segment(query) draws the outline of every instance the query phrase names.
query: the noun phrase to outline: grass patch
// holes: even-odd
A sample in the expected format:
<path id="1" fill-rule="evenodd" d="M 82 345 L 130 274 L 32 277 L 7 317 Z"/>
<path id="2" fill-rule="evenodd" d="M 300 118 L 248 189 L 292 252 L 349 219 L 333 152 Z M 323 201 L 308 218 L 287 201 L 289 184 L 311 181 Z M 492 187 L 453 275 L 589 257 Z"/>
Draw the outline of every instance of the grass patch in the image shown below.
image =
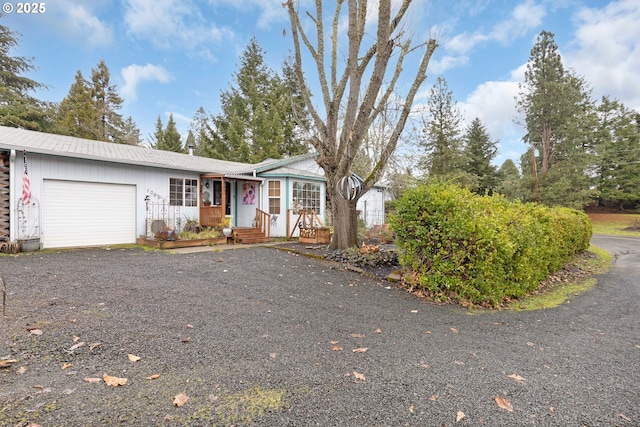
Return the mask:
<path id="1" fill-rule="evenodd" d="M 269 411 L 273 411 L 281 409 L 285 403 L 285 391 L 257 387 L 237 393 L 228 395 L 221 398 L 216 410 L 218 415 L 225 425 L 233 425 L 238 423 L 249 424 Z"/>
<path id="2" fill-rule="evenodd" d="M 597 282 L 591 275 L 606 272 L 609 268 L 612 258 L 609 252 L 592 245 L 586 252 L 575 257 L 559 272 L 548 279 L 535 291 L 524 298 L 513 301 L 509 304 L 508 309 L 516 311 L 526 311 L 553 308 L 561 305 L 572 298 L 590 290 Z"/>
<path id="3" fill-rule="evenodd" d="M 640 221 L 640 214 L 620 213 L 588 213 L 587 214 L 591 220 L 592 224 L 593 233 L 613 235 L 640 236 L 640 231 L 630 231 L 625 229 Z"/>

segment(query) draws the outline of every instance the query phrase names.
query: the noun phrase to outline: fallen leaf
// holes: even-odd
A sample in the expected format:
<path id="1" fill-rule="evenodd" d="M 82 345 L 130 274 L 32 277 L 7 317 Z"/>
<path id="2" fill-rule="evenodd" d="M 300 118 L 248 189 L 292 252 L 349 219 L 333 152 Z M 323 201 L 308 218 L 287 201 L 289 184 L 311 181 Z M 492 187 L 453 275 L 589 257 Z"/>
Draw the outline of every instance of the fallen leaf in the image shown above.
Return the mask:
<path id="1" fill-rule="evenodd" d="M 33 335 L 39 336 L 43 334 L 43 331 L 39 329 L 34 329 L 30 331 L 30 334 Z"/>
<path id="2" fill-rule="evenodd" d="M 433 395 L 428 399 L 431 401 L 435 401 L 437 400 L 439 396 L 435 394 Z"/>
<path id="3" fill-rule="evenodd" d="M 535 344 L 531 342 L 527 342 L 526 345 L 529 346 L 535 346 Z"/>
<path id="4" fill-rule="evenodd" d="M 412 404 L 409 408 L 409 411 L 412 413 L 414 413 L 414 407 Z"/>
<path id="5" fill-rule="evenodd" d="M 364 381 L 366 380 L 366 377 L 362 374 L 355 371 L 353 373 L 355 378 L 359 380 Z"/>
<path id="6" fill-rule="evenodd" d="M 456 422 L 458 422 L 462 420 L 465 416 L 465 415 L 462 411 L 458 411 L 457 414 L 456 418 Z"/>
<path id="7" fill-rule="evenodd" d="M 188 400 L 189 399 L 187 395 L 183 392 L 175 396 L 173 403 L 178 407 L 180 407 L 184 405 Z"/>
<path id="8" fill-rule="evenodd" d="M 363 338 L 366 336 L 362 334 L 357 334 L 353 333 L 355 334 L 350 334 L 351 337 L 356 338 Z"/>
<path id="9" fill-rule="evenodd" d="M 69 351 L 72 351 L 85 345 L 85 342 L 80 342 L 75 344 L 69 348 Z"/>
<path id="10" fill-rule="evenodd" d="M 101 345 L 101 343 L 97 342 L 93 343 L 89 345 L 89 350 L 92 350 L 97 347 Z"/>
<path id="11" fill-rule="evenodd" d="M 112 386 L 116 387 L 119 386 L 123 386 L 128 382 L 127 378 L 120 378 L 113 376 L 107 375 L 109 374 L 104 373 L 103 375 L 103 379 L 106 384 Z"/>
<path id="12" fill-rule="evenodd" d="M 454 364 L 459 365 L 464 365 L 464 362 L 460 361 L 456 361 L 458 360 L 454 361 Z"/>
<path id="13" fill-rule="evenodd" d="M 333 345 L 338 344 L 339 341 L 330 341 L 330 345 L 331 344 Z"/>
<path id="14" fill-rule="evenodd" d="M 356 348 L 352 350 L 354 353 L 363 353 L 368 351 L 368 348 Z"/>
<path id="15" fill-rule="evenodd" d="M 450 329 L 454 334 L 458 334 L 459 332 L 459 330 L 457 328 L 453 327 L 450 328 Z"/>
<path id="16" fill-rule="evenodd" d="M 414 314 L 419 312 L 417 311 L 419 310 L 411 310 L 411 313 L 415 313 Z"/>
<path id="17" fill-rule="evenodd" d="M 375 333 L 380 334 L 382 333 L 382 330 L 379 328 L 375 330 Z"/>
<path id="18" fill-rule="evenodd" d="M 343 349 L 343 348 L 339 346 L 336 344 L 337 345 L 333 345 L 332 350 L 335 351 L 342 351 Z"/>
<path id="19" fill-rule="evenodd" d="M 273 359 L 277 358 L 277 353 L 273 352 L 275 353 L 271 353 L 270 352 L 269 357 Z"/>
<path id="20" fill-rule="evenodd" d="M 495 400 L 497 404 L 500 408 L 504 409 L 510 412 L 513 412 L 513 407 L 511 403 L 507 400 L 500 396 L 496 396 Z"/>
<path id="21" fill-rule="evenodd" d="M 76 389 L 66 389 L 61 393 L 65 395 L 70 395 L 74 393 Z"/>
<path id="22" fill-rule="evenodd" d="M 191 341 L 191 337 L 187 337 L 187 338 L 181 340 L 182 343 L 189 343 Z"/>
<path id="23" fill-rule="evenodd" d="M 23 374 L 27 371 L 27 367 L 25 366 L 20 366 L 22 367 L 18 368 L 16 372 L 19 374 Z"/>
<path id="24" fill-rule="evenodd" d="M 100 378 L 92 377 L 85 377 L 84 380 L 85 382 L 94 383 L 100 382 L 101 380 Z"/>
<path id="25" fill-rule="evenodd" d="M 156 374 L 146 377 L 147 380 L 152 380 L 160 378 L 160 375 L 159 374 Z"/>
<path id="26" fill-rule="evenodd" d="M 13 359 L 9 359 L 7 360 L 0 360 L 0 368 L 8 368 L 12 366 L 12 364 L 17 362 L 17 360 Z"/>
<path id="27" fill-rule="evenodd" d="M 193 325 L 189 324 L 187 324 L 186 327 L 190 329 L 192 329 L 195 327 Z"/>
<path id="28" fill-rule="evenodd" d="M 621 413 L 617 415 L 621 416 L 620 417 L 626 421 L 631 422 L 632 420 L 628 417 Z"/>
<path id="29" fill-rule="evenodd" d="M 137 361 L 141 360 L 141 357 L 136 356 L 132 354 L 127 354 L 128 359 L 133 362 L 137 362 Z"/>
<path id="30" fill-rule="evenodd" d="M 76 323 L 77 321 L 77 319 L 73 318 L 71 320 L 70 318 L 70 323 Z"/>
<path id="31" fill-rule="evenodd" d="M 70 367 L 74 366 L 73 365 L 72 363 L 66 363 L 64 364 L 63 364 L 61 368 L 62 370 L 67 369 Z"/>
<path id="32" fill-rule="evenodd" d="M 519 382 L 523 383 L 525 380 L 524 378 L 516 374 L 511 374 L 513 375 L 509 375 L 508 377 L 513 379 Z"/>
<path id="33" fill-rule="evenodd" d="M 31 387 L 35 389 L 40 389 L 40 390 L 44 389 L 44 387 L 40 385 L 35 385 Z"/>
<path id="34" fill-rule="evenodd" d="M 79 337 L 74 335 L 73 337 L 73 341 L 74 343 L 80 340 L 80 339 Z"/>

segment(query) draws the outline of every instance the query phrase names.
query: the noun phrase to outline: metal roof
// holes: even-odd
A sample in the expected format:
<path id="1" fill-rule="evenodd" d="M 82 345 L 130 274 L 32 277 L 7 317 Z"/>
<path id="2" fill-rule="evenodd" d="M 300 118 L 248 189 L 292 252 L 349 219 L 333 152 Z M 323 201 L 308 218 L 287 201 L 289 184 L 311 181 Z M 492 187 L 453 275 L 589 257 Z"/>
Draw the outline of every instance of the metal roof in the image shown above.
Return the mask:
<path id="1" fill-rule="evenodd" d="M 136 146 L 84 139 L 75 137 L 45 133 L 9 127 L 0 126 L 0 149 L 23 151 L 47 155 L 144 166 L 202 173 L 214 173 L 226 175 L 234 175 L 253 174 L 256 168 L 252 165 L 242 163 L 226 161 L 154 149 L 142 146 Z"/>

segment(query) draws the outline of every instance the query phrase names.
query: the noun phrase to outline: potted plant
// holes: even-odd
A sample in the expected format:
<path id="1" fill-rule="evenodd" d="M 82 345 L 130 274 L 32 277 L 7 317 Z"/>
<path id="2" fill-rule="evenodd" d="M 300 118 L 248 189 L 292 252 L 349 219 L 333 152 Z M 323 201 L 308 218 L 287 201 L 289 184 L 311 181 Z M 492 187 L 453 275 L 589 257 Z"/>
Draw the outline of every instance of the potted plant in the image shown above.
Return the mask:
<path id="1" fill-rule="evenodd" d="M 211 204 L 210 195 L 208 191 L 205 191 L 203 194 L 203 205 L 206 207 L 211 206 Z"/>
<path id="2" fill-rule="evenodd" d="M 222 231 L 224 236 L 227 237 L 231 237 L 233 233 L 233 230 L 231 225 L 232 217 L 233 216 L 226 215 L 224 221 Z"/>

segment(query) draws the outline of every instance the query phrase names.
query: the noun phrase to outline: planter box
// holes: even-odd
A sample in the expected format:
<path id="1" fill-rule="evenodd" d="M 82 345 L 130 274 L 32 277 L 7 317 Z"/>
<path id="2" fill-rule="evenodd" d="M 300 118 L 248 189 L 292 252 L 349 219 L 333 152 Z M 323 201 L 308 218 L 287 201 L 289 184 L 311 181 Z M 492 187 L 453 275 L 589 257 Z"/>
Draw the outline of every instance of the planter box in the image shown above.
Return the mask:
<path id="1" fill-rule="evenodd" d="M 40 249 L 40 238 L 35 238 L 19 239 L 17 240 L 20 245 L 21 251 L 23 252 L 36 251 Z"/>
<path id="2" fill-rule="evenodd" d="M 330 227 L 320 227 L 318 228 L 304 228 L 300 230 L 299 238 L 299 242 L 303 243 L 320 244 L 326 244 L 330 243 Z"/>
<path id="3" fill-rule="evenodd" d="M 162 249 L 168 249 L 189 247 L 208 246 L 228 243 L 226 237 L 222 237 L 211 239 L 208 238 L 204 239 L 182 240 L 174 240 L 168 241 L 149 239 L 142 237 L 138 239 L 137 244 Z"/>

